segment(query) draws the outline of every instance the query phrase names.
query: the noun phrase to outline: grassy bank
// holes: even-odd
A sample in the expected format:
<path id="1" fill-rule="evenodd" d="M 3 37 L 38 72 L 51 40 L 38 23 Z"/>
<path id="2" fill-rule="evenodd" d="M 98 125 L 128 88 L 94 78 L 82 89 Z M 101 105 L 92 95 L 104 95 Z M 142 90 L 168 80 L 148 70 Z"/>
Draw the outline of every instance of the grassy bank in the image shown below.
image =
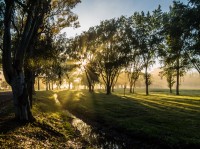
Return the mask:
<path id="1" fill-rule="evenodd" d="M 154 90 L 151 95 L 147 96 L 142 93 L 134 94 L 126 94 L 125 98 L 122 91 L 115 92 L 113 95 L 105 95 L 105 93 L 99 92 L 93 93 L 91 94 L 86 91 L 63 91 L 58 93 L 58 98 L 64 107 L 68 109 L 74 114 L 89 122 L 96 122 L 100 124 L 106 128 L 110 130 L 116 130 L 120 132 L 128 135 L 134 138 L 146 141 L 149 143 L 159 144 L 167 147 L 174 148 L 192 147 L 194 148 L 200 146 L 200 95 L 198 90 L 182 92 L 184 94 L 180 96 L 171 95 L 161 90 Z"/>
<path id="2" fill-rule="evenodd" d="M 33 99 L 35 99 L 32 111 L 34 116 L 37 120 L 33 123 L 20 123 L 15 121 L 14 118 L 13 110 L 12 106 L 12 102 L 6 105 L 5 110 L 1 113 L 0 120 L 0 148 L 80 148 L 85 145 L 74 129 L 70 124 L 71 118 L 67 113 L 63 111 L 59 104 L 55 102 L 54 96 L 54 92 L 49 91 L 47 92 L 37 92 Z"/>

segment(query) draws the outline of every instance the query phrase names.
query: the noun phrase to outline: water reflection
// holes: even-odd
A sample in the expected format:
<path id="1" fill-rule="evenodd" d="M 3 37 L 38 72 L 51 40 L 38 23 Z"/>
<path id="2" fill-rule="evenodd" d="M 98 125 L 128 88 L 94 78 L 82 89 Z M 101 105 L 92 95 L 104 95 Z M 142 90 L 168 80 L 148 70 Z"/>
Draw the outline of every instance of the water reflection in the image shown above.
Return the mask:
<path id="1" fill-rule="evenodd" d="M 92 145 L 92 147 L 96 148 L 105 149 L 119 149 L 126 148 L 126 147 L 125 143 L 119 141 L 119 138 L 114 138 L 116 137 L 111 138 L 105 135 L 107 134 L 101 131 L 98 131 L 93 128 L 92 127 L 81 120 L 75 117 L 74 118 L 72 122 L 72 125 L 80 132 L 83 138 Z"/>

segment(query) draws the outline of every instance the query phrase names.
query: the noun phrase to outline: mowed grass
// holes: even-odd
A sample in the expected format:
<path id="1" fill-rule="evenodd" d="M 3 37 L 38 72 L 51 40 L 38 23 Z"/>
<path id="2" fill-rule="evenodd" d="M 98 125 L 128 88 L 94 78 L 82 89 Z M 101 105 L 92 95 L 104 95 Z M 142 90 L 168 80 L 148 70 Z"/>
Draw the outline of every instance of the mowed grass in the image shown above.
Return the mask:
<path id="1" fill-rule="evenodd" d="M 117 91 L 110 95 L 105 95 L 105 92 L 98 91 L 95 93 L 90 93 L 87 91 L 81 90 L 83 91 L 62 91 L 58 93 L 58 97 L 63 107 L 67 109 L 74 114 L 79 117 L 89 122 L 97 122 L 108 129 L 112 130 L 116 130 L 129 136 L 133 138 L 137 138 L 145 141 L 152 142 L 155 144 L 163 144 L 168 147 L 173 148 L 196 147 L 200 147 L 200 90 L 193 90 L 180 91 L 184 95 L 177 96 L 169 93 L 165 90 L 153 90 L 149 96 L 147 96 L 143 93 L 139 93 L 135 94 L 126 93 L 126 96 L 123 96 L 123 91 Z"/>

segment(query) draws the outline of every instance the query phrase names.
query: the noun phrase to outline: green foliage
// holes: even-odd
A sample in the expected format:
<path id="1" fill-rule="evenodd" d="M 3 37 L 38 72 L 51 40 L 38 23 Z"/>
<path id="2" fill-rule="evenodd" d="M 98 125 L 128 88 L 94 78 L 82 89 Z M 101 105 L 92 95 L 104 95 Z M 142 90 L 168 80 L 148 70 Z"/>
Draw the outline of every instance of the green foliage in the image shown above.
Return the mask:
<path id="1" fill-rule="evenodd" d="M 179 2 L 174 2 L 173 6 L 170 8 L 170 12 L 163 15 L 163 32 L 165 37 L 165 41 L 167 46 L 163 49 L 165 50 L 163 57 L 164 65 L 167 69 L 169 66 L 171 70 L 174 69 L 173 71 L 176 71 L 176 92 L 178 96 L 180 94 L 179 93 L 180 76 L 184 74 L 185 71 L 191 67 L 190 63 L 191 63 L 190 57 L 189 59 L 188 56 L 188 45 L 193 42 L 192 40 L 188 38 L 188 34 L 187 27 L 188 29 L 187 18 L 188 17 L 186 14 L 187 10 L 187 6 L 186 6 Z"/>
<path id="2" fill-rule="evenodd" d="M 154 64 L 155 62 L 156 52 L 160 50 L 162 41 L 162 37 L 160 35 L 160 31 L 161 25 L 160 21 L 162 14 L 160 7 L 160 6 L 151 15 L 149 12 L 145 15 L 144 12 L 140 12 L 142 13 L 135 12 L 129 19 L 131 23 L 130 24 L 133 34 L 134 37 L 137 42 L 136 46 L 132 50 L 133 55 L 132 56 L 132 63 L 136 63 L 136 60 L 141 62 L 142 63 L 140 69 L 139 67 L 140 72 L 142 68 L 145 68 L 145 78 L 146 92 L 147 96 L 149 94 L 148 87 L 151 84 L 149 79 L 148 68 Z"/>
<path id="3" fill-rule="evenodd" d="M 48 15 L 47 13 L 46 21 L 44 22 L 49 23 L 46 25 L 49 25 L 51 29 L 51 31 L 55 34 L 59 33 L 63 28 L 68 27 L 79 27 L 78 16 L 71 11 L 77 4 L 81 2 L 81 0 L 52 0 L 51 3 L 51 7 L 49 13 Z"/>

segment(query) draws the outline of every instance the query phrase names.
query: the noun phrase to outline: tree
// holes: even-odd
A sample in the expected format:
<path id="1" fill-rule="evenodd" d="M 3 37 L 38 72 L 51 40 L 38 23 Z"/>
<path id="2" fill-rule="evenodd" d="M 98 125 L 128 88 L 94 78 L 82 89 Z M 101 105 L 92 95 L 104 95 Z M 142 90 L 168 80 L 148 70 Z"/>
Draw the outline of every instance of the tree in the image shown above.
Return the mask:
<path id="1" fill-rule="evenodd" d="M 170 67 L 166 68 L 166 66 L 163 71 L 159 72 L 159 76 L 160 74 L 161 78 L 166 77 L 166 79 L 168 84 L 169 90 L 170 88 L 170 93 L 172 93 L 172 88 L 176 81 L 175 80 L 175 75 L 176 75 L 174 70 Z"/>
<path id="2" fill-rule="evenodd" d="M 131 22 L 133 21 L 131 17 L 130 17 L 126 20 L 128 20 L 127 25 L 125 27 L 126 35 L 128 35 L 124 37 L 124 40 L 126 40 L 129 47 L 128 62 L 127 60 L 128 64 L 126 70 L 127 71 L 130 87 L 130 93 L 134 93 L 134 89 L 136 84 L 137 79 L 138 80 L 141 73 L 142 68 L 143 70 L 144 65 L 142 61 L 142 56 L 140 55 L 139 44 L 136 36 L 137 36 L 135 32 L 135 27 Z"/>
<path id="3" fill-rule="evenodd" d="M 189 63 L 190 64 L 189 60 L 187 56 L 188 55 L 187 46 L 186 34 L 184 26 L 185 26 L 184 19 L 185 21 L 184 14 L 185 7 L 183 4 L 176 2 L 175 1 L 173 7 L 170 8 L 170 12 L 168 14 L 164 14 L 163 17 L 163 29 L 166 41 L 166 43 L 168 47 L 164 49 L 166 50 L 164 58 L 165 60 L 165 64 L 167 64 L 167 66 L 171 66 L 171 70 L 172 69 L 176 70 L 176 95 L 180 95 L 179 94 L 180 76 L 183 75 L 183 71 L 184 72 L 190 67 Z"/>
<path id="4" fill-rule="evenodd" d="M 94 28 L 90 28 L 87 32 L 83 32 L 81 35 L 77 36 L 73 39 L 70 39 L 68 45 L 68 50 L 70 57 L 73 57 L 75 61 L 77 61 L 78 66 L 79 64 L 79 73 L 80 71 L 85 73 L 85 76 L 82 78 L 87 81 L 87 85 L 89 90 L 89 92 L 93 92 L 95 83 L 98 82 L 98 78 L 99 76 L 97 72 L 95 70 L 94 62 L 93 62 L 95 58 L 93 55 L 94 55 L 96 46 L 98 44 L 94 43 L 97 41 L 95 39 L 96 37 Z M 82 80 L 82 82 L 86 82 L 84 81 Z M 70 51 L 72 52 L 69 52 Z"/>
<path id="5" fill-rule="evenodd" d="M 24 14 L 26 14 L 26 21 L 24 29 L 20 39 L 18 39 L 18 45 L 14 48 L 16 48 L 14 52 L 14 56 L 12 59 L 11 43 L 12 45 L 11 30 L 11 24 L 13 16 L 14 9 L 16 4 L 15 1 L 9 0 L 5 0 L 4 24 L 3 50 L 2 58 L 4 76 L 7 82 L 11 85 L 13 93 L 13 96 L 15 108 L 15 115 L 17 119 L 26 120 L 31 120 L 33 117 L 31 113 L 27 90 L 25 83 L 23 69 L 24 62 L 26 50 L 27 50 L 31 40 L 35 37 L 35 33 L 38 29 L 41 24 L 42 24 L 42 20 L 49 7 L 49 3 L 46 1 L 41 2 L 39 1 L 29 1 L 24 4 L 20 3 L 24 10 Z"/>
<path id="6" fill-rule="evenodd" d="M 96 43 L 94 42 L 95 40 L 94 35 L 94 31 L 91 27 L 88 32 L 84 32 L 81 36 L 80 44 L 82 48 L 81 55 L 81 63 L 80 68 L 81 66 L 81 70 L 85 72 L 85 76 L 87 81 L 87 85 L 89 89 L 89 92 L 94 92 L 94 87 L 97 82 L 99 82 L 99 75 L 95 68 L 96 68 L 96 64 L 94 63 L 95 59 L 94 55 L 95 51 Z"/>
<path id="7" fill-rule="evenodd" d="M 42 54 L 47 60 L 47 67 L 44 66 L 45 64 L 46 63 L 42 64 L 46 70 L 43 74 L 48 73 L 46 79 L 46 83 L 48 87 L 50 82 L 55 82 L 59 77 L 59 81 L 58 86 L 61 82 L 61 77 L 59 74 L 55 74 L 59 69 L 58 73 L 62 74 L 61 67 L 59 63 L 57 62 L 61 60 L 61 55 L 57 53 L 59 52 L 58 48 L 63 49 L 63 40 L 61 44 L 53 45 L 55 43 L 54 40 L 58 40 L 61 36 L 62 40 L 65 35 L 58 36 L 59 33 L 63 28 L 71 26 L 77 27 L 80 25 L 79 24 L 77 20 L 78 17 L 70 10 L 79 2 L 81 1 L 77 0 L 74 1 L 70 0 L 53 0 L 52 2 L 51 0 L 51 5 L 50 9 L 44 18 L 43 25 L 41 26 L 40 27 L 38 32 L 39 38 L 36 42 L 41 42 L 39 41 L 45 39 L 48 41 L 43 44 L 48 48 L 50 49 L 46 49 L 43 47 L 39 47 L 40 50 L 40 55 L 37 54 L 38 50 L 35 49 L 36 48 L 39 48 L 32 45 L 31 48 L 35 48 L 34 49 L 35 50 L 28 50 L 26 54 L 28 58 L 33 59 L 35 59 L 38 55 L 41 59 Z M 30 91 L 30 98 L 32 92 L 35 80 L 34 80 L 36 75 L 37 77 L 36 71 L 40 73 L 41 73 L 41 67 L 37 67 L 37 70 L 31 69 L 25 69 L 25 75 L 28 75 L 24 77 L 29 78 L 27 81 L 28 90 Z M 48 66 L 50 63 L 49 59 L 53 60 L 55 62 L 51 62 L 53 66 Z M 49 55 L 47 51 L 51 51 Z"/>
<path id="8" fill-rule="evenodd" d="M 122 17 L 117 20 L 113 19 L 104 21 L 98 26 L 96 28 L 96 35 L 97 33 L 96 41 L 98 44 L 98 46 L 95 53 L 94 60 L 95 58 L 96 67 L 97 71 L 100 75 L 105 84 L 106 88 L 106 94 L 111 94 L 111 89 L 113 85 L 116 81 L 121 69 L 127 64 L 127 55 L 129 51 L 129 48 L 126 43 L 124 39 L 123 41 L 124 29 L 123 22 L 125 22 L 125 17 Z"/>
<path id="9" fill-rule="evenodd" d="M 182 18 L 184 22 L 183 25 L 185 33 L 186 31 L 185 37 L 187 42 L 186 47 L 187 45 L 187 50 L 186 55 L 189 60 L 194 68 L 200 73 L 200 36 L 199 38 L 200 30 L 200 25 L 199 27 L 200 21 L 200 2 L 197 0 L 189 0 L 189 4 L 182 9 L 182 13 L 184 14 Z M 180 3 L 176 5 L 184 5 Z"/>
<path id="10" fill-rule="evenodd" d="M 43 21 L 47 18 L 51 18 L 52 17 L 48 14 L 52 14 L 48 12 L 56 12 L 57 10 L 54 4 L 59 3 L 65 5 L 68 10 L 74 7 L 79 1 L 56 1 L 42 0 L 44 1 L 36 0 L 29 0 L 25 1 L 17 0 L 5 0 L 4 21 L 3 49 L 2 58 L 4 76 L 9 85 L 11 85 L 12 88 L 16 119 L 22 120 L 26 120 L 31 121 L 33 118 L 30 108 L 29 99 L 24 72 L 24 65 L 25 59 L 27 54 L 31 53 L 33 49 L 32 44 L 33 46 L 36 38 L 37 38 L 38 34 L 40 28 L 45 28 Z M 21 31 L 18 35 L 18 29 L 16 25 L 18 21 L 19 22 Z M 18 37 L 12 38 L 15 32 L 17 32 Z M 17 16 L 23 16 L 21 21 Z M 54 7 L 56 9 L 50 9 Z M 50 22 L 54 22 L 53 20 Z M 73 21 L 75 20 L 70 20 Z"/>
<path id="11" fill-rule="evenodd" d="M 0 63 L 1 61 L 1 52 L 3 49 L 3 26 L 4 22 L 3 24 L 3 18 L 2 20 L 1 17 L 2 19 L 4 14 L 4 10 L 5 4 L 1 1 L 0 0 Z"/>
<path id="12" fill-rule="evenodd" d="M 2 0 L 1 2 L 0 0 L 0 66 L 2 66 L 2 57 L 3 43 L 3 25 L 4 23 L 2 17 L 3 19 L 4 13 L 4 9 L 5 5 Z"/>
<path id="13" fill-rule="evenodd" d="M 94 92 L 94 87 L 97 82 L 99 82 L 99 76 L 96 71 L 93 63 L 91 62 L 88 63 L 84 66 L 83 67 L 85 73 L 85 77 L 87 81 L 87 85 L 89 89 L 89 92 Z"/>
<path id="14" fill-rule="evenodd" d="M 155 63 L 155 61 L 156 51 L 160 49 L 161 40 L 162 40 L 160 36 L 160 29 L 159 31 L 160 25 L 160 18 L 162 13 L 160 7 L 160 5 L 157 10 L 154 11 L 152 15 L 150 15 L 149 11 L 145 16 L 144 12 L 138 13 L 134 13 L 134 15 L 130 17 L 131 22 L 132 21 L 131 25 L 135 33 L 135 38 L 137 39 L 138 43 L 138 48 L 140 52 L 139 54 L 140 54 L 142 58 L 143 64 L 145 71 L 145 77 L 146 95 L 150 94 L 148 88 L 150 84 L 150 81 L 148 80 L 150 75 L 148 72 L 148 68 Z"/>
<path id="15" fill-rule="evenodd" d="M 140 75 L 141 75 L 141 70 L 143 69 L 143 65 L 141 61 L 141 58 L 138 56 L 137 56 L 133 59 L 132 60 L 132 61 L 127 68 L 128 77 L 130 86 L 130 93 L 134 93 L 134 89 L 137 81 L 138 80 Z"/>

